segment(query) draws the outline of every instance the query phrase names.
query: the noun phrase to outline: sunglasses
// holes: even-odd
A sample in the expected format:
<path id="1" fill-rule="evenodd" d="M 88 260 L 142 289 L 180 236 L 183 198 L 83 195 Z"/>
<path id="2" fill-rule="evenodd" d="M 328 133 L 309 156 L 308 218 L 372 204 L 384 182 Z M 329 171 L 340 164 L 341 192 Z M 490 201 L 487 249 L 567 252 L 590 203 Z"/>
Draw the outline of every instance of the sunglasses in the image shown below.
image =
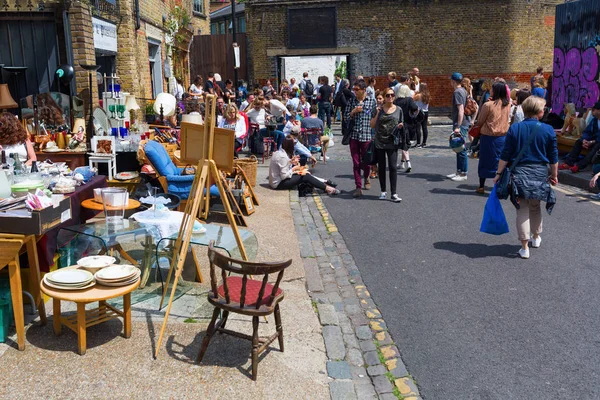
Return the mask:
<path id="1" fill-rule="evenodd" d="M 391 93 L 389 93 L 384 96 L 387 98 L 391 98 L 395 97 L 395 94 Z"/>

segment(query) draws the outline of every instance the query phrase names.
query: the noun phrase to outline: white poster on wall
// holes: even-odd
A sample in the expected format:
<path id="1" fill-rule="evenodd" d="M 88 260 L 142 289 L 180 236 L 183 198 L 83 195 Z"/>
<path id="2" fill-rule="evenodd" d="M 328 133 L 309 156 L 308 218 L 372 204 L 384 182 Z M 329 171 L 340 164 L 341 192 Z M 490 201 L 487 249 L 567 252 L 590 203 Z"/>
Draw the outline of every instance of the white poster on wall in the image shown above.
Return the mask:
<path id="1" fill-rule="evenodd" d="M 113 52 L 116 53 L 117 51 L 117 29 L 116 25 L 106 21 L 93 17 L 92 17 L 94 45 L 95 49 Z"/>

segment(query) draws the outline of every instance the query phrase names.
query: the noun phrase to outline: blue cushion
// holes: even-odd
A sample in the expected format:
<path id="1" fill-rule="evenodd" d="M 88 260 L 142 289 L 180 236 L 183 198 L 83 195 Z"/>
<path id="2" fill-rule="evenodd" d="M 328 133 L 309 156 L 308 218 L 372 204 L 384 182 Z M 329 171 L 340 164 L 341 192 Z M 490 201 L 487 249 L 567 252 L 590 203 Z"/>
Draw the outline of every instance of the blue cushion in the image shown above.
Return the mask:
<path id="1" fill-rule="evenodd" d="M 220 193 L 218 188 L 215 183 L 210 187 L 210 191 L 209 192 L 211 197 L 220 197 Z M 204 189 L 203 193 L 206 193 L 206 189 Z"/>
<path id="2" fill-rule="evenodd" d="M 165 148 L 159 143 L 155 141 L 151 140 L 146 143 L 144 150 L 146 155 L 151 163 L 156 169 L 157 173 L 162 176 L 177 175 L 181 175 L 175 165 L 170 158 Z M 191 188 L 191 182 L 190 185 Z"/>

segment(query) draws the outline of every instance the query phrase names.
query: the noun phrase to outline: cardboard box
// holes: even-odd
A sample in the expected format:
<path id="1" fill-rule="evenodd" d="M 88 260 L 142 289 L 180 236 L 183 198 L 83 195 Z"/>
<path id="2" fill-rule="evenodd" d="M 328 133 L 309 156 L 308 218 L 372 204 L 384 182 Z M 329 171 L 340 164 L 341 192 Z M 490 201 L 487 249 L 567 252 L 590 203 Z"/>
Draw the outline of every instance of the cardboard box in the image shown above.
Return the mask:
<path id="1" fill-rule="evenodd" d="M 15 213 L 6 213 L 0 212 L 0 233 L 25 234 L 32 234 L 41 235 L 62 223 L 72 218 L 71 203 L 71 197 L 66 197 L 55 207 L 50 207 L 29 213 L 22 213 L 22 215 L 15 215 Z"/>

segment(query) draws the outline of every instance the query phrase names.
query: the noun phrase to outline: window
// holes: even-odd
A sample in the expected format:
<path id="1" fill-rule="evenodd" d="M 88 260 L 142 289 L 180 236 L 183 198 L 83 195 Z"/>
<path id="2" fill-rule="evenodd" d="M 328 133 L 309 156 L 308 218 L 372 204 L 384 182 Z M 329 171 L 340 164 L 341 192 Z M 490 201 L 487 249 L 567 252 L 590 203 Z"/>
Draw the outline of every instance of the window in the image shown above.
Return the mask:
<path id="1" fill-rule="evenodd" d="M 319 48 L 333 48 L 337 47 L 337 13 L 335 7 L 322 7 L 318 8 L 292 8 L 288 9 L 288 47 L 294 49 Z"/>
<path id="2" fill-rule="evenodd" d="M 245 33 L 246 31 L 246 20 L 245 16 L 242 16 L 237 19 L 237 25 L 238 33 Z"/>
<path id="3" fill-rule="evenodd" d="M 216 23 L 211 23 L 211 35 L 217 34 L 218 32 L 218 28 Z"/>
<path id="4" fill-rule="evenodd" d="M 219 27 L 218 34 L 225 34 L 225 21 L 221 21 L 220 23 L 219 21 Z"/>
<path id="5" fill-rule="evenodd" d="M 193 0 L 193 12 L 196 13 L 204 14 L 204 0 Z"/>

